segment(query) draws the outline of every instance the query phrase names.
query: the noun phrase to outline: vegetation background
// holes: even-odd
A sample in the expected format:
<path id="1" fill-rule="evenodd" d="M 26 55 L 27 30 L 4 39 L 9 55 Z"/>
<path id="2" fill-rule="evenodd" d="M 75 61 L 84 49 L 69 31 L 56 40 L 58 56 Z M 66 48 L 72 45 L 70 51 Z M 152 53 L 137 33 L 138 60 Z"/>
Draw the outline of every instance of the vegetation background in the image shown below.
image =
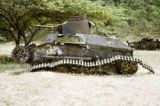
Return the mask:
<path id="1" fill-rule="evenodd" d="M 47 32 L 43 30 L 34 26 L 38 24 L 45 25 L 43 24 L 50 25 L 55 25 L 59 24 L 64 21 L 70 16 L 77 15 L 83 15 L 88 17 L 92 21 L 97 25 L 93 29 L 93 33 L 96 34 L 107 36 L 115 35 L 123 39 L 132 41 L 133 40 L 137 40 L 143 37 L 147 37 L 160 38 L 160 0 L 0 0 L 0 41 L 15 41 L 16 46 L 20 46 L 20 43 L 24 43 L 24 45 L 28 45 L 34 38 L 39 38 L 39 36 L 43 37 Z"/>

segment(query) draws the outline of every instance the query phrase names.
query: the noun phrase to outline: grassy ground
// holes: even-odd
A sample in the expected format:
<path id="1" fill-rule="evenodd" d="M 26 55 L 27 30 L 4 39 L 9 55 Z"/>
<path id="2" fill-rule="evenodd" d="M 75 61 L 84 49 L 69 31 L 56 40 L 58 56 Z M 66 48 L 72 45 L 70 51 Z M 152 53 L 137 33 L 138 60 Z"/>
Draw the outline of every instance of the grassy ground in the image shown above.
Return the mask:
<path id="1" fill-rule="evenodd" d="M 134 52 L 134 56 L 144 61 L 144 63 L 145 63 L 153 67 L 153 68 L 157 74 L 160 74 L 160 51 L 156 50 L 158 51 L 136 51 Z M 141 69 L 139 70 L 144 70 L 140 67 Z"/>
<path id="2" fill-rule="evenodd" d="M 134 53 L 135 57 L 142 59 L 146 63 L 150 65 L 154 68 L 156 73 L 155 75 L 148 73 L 148 71 L 139 66 L 139 71 L 135 75 L 129 76 L 125 76 L 115 75 L 111 76 L 85 75 L 77 75 L 64 73 L 48 72 L 23 73 L 21 74 L 13 74 L 12 71 L 19 71 L 25 69 L 30 66 L 24 64 L 8 63 L 0 64 L 0 69 L 6 69 L 9 71 L 0 73 L 0 106 L 64 106 L 98 106 L 96 105 L 103 106 L 144 106 L 160 106 L 160 66 L 160 51 L 135 51 Z"/>

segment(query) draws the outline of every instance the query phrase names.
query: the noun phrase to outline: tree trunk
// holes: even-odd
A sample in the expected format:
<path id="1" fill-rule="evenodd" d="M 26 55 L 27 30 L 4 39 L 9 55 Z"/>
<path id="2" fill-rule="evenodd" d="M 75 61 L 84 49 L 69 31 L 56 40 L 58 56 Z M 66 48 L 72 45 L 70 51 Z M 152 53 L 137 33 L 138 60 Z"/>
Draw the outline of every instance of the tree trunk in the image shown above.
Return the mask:
<path id="1" fill-rule="evenodd" d="M 22 37 L 23 37 L 25 47 L 26 46 L 28 46 L 27 42 L 27 38 L 24 34 Z"/>
<path id="2" fill-rule="evenodd" d="M 20 41 L 16 40 L 18 41 L 15 41 L 16 47 L 19 47 L 20 45 Z"/>
<path id="3" fill-rule="evenodd" d="M 9 33 L 12 38 L 14 39 L 15 45 L 17 47 L 18 47 L 20 46 L 20 42 L 21 38 L 20 34 L 18 34 L 18 32 L 16 37 L 14 33 L 12 30 L 8 29 L 6 29 Z"/>
<path id="4" fill-rule="evenodd" d="M 19 32 L 17 35 L 17 39 L 15 40 L 16 46 L 17 47 L 21 46 L 20 45 L 21 38 L 21 34 Z"/>
<path id="5" fill-rule="evenodd" d="M 31 31 L 32 34 L 31 35 L 29 39 L 26 44 L 27 45 L 29 45 L 33 38 L 39 30 L 41 28 L 37 28 L 37 30 L 36 28 L 34 32 Z"/>

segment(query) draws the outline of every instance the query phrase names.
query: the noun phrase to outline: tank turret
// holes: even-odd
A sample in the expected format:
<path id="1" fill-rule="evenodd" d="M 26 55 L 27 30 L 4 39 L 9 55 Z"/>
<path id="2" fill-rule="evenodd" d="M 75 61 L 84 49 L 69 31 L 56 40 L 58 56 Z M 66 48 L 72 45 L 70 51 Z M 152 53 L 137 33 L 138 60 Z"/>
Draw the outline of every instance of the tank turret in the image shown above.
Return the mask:
<path id="1" fill-rule="evenodd" d="M 81 16 L 71 16 L 69 20 L 63 23 L 62 30 L 62 34 L 65 35 L 75 35 L 77 33 L 90 34 L 91 32 L 91 24 L 87 19 L 87 18 L 83 16 L 79 17 Z"/>

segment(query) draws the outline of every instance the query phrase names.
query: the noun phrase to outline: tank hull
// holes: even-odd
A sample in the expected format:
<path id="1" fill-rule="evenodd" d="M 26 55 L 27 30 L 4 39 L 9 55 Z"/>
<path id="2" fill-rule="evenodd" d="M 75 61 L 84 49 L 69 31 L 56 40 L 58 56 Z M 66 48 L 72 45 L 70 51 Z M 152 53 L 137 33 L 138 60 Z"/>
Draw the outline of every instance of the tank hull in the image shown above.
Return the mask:
<path id="1" fill-rule="evenodd" d="M 139 59 L 135 59 L 133 56 L 133 49 L 130 47 L 125 43 L 115 38 L 116 37 L 113 38 L 102 36 L 90 34 L 91 32 L 91 22 L 89 22 L 85 17 L 81 17 L 77 16 L 79 17 L 73 17 L 66 22 L 61 25 L 58 29 L 59 34 L 51 36 L 51 34 L 48 38 L 48 42 L 37 46 L 33 45 L 28 45 L 30 46 L 26 47 L 15 48 L 13 52 L 13 58 L 21 62 L 26 62 L 32 65 L 32 66 L 28 71 L 32 72 L 34 71 L 45 70 L 49 70 L 61 72 L 81 73 L 88 74 L 125 74 L 125 75 L 129 74 L 133 74 L 137 72 L 138 68 L 138 64 L 142 65 L 143 67 L 147 69 L 151 72 L 154 73 L 153 69 L 149 66 L 145 64 L 141 61 Z"/>

